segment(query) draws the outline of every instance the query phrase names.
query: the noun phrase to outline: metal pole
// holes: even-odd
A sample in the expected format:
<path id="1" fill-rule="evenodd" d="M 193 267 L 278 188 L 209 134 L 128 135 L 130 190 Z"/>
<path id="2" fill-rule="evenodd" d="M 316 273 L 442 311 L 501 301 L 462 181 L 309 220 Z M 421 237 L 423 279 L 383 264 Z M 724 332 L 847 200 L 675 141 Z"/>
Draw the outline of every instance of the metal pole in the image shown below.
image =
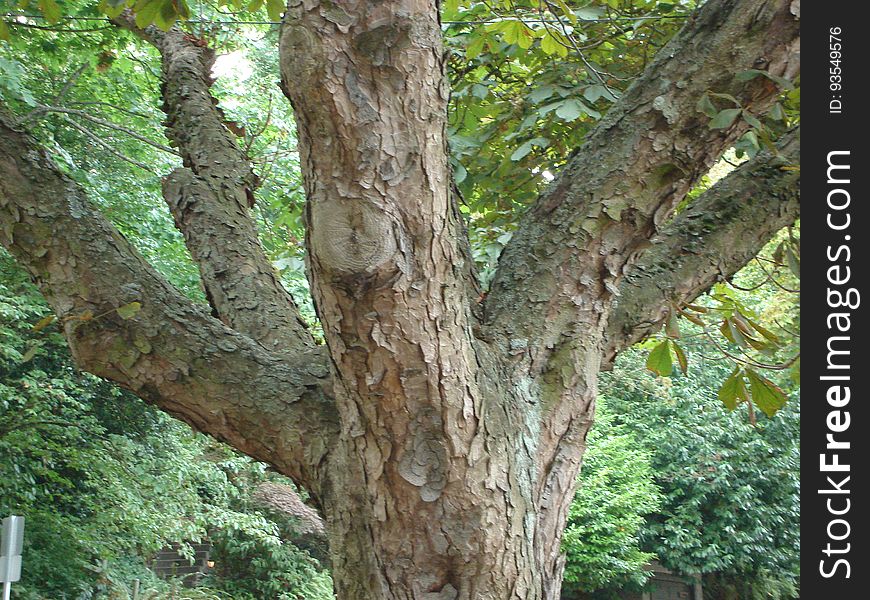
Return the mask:
<path id="1" fill-rule="evenodd" d="M 3 600 L 10 600 L 11 594 L 11 582 L 7 581 L 4 584 Z"/>

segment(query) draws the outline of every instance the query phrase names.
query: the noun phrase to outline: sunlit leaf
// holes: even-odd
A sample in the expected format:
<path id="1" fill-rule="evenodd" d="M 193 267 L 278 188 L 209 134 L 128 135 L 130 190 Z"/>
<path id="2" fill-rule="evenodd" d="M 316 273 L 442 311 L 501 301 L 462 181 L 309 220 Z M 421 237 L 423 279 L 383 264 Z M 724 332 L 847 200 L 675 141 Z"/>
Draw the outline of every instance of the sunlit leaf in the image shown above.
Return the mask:
<path id="1" fill-rule="evenodd" d="M 768 379 L 762 376 L 752 369 L 746 369 L 746 375 L 750 383 L 750 390 L 753 403 L 769 417 L 774 416 L 778 410 L 784 406 L 787 401 L 787 397 L 781 388 Z"/>
<path id="2" fill-rule="evenodd" d="M 127 320 L 134 318 L 138 313 L 141 309 L 141 302 L 135 301 L 121 306 L 116 309 L 116 311 L 121 318 Z"/>
<path id="3" fill-rule="evenodd" d="M 673 363 L 670 350 L 670 342 L 667 340 L 659 344 L 651 351 L 646 363 L 646 368 L 657 375 L 665 377 L 670 376 L 673 371 Z"/>

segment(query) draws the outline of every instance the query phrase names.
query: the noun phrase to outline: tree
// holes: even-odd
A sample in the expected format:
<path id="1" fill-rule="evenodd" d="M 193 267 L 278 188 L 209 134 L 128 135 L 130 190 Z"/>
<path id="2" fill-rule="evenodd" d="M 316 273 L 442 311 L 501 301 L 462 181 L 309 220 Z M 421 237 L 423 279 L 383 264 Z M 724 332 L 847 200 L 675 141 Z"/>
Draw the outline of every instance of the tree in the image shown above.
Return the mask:
<path id="1" fill-rule="evenodd" d="M 648 578 L 647 564 L 657 556 L 640 548 L 640 537 L 646 516 L 659 508 L 663 497 L 654 480 L 650 451 L 627 429 L 615 424 L 606 407 L 600 404 L 596 425 L 589 437 L 589 449 L 586 454 L 576 493 L 570 508 L 567 527 L 562 539 L 566 558 L 564 589 L 588 593 L 604 590 L 613 591 L 628 587 L 640 589 Z"/>
<path id="2" fill-rule="evenodd" d="M 147 401 L 287 474 L 310 493 L 326 519 L 338 598 L 558 598 L 564 563 L 559 546 L 594 410 L 598 374 L 623 349 L 661 325 L 669 313 L 736 271 L 798 213 L 797 170 L 780 168 L 798 157 L 799 131 L 783 136 L 778 151 L 761 152 L 674 216 L 695 181 L 775 103 L 781 82 L 799 73 L 799 1 L 712 0 L 700 7 L 576 149 L 552 183 L 520 218 L 484 297 L 479 289 L 448 159 L 446 129 L 448 90 L 437 2 L 397 0 L 333 3 L 292 0 L 284 13 L 279 48 L 282 86 L 294 109 L 307 202 L 305 212 L 308 277 L 326 344 L 318 346 L 262 250 L 250 211 L 258 180 L 209 94 L 212 52 L 200 39 L 160 21 L 165 30 L 117 11 L 114 19 L 160 51 L 167 132 L 185 163 L 164 179 L 163 195 L 197 265 L 212 314 L 177 291 L 142 258 L 28 134 L 4 114 L 0 121 L 0 240 L 31 273 L 58 317 L 78 365 L 131 390 Z M 733 99 L 735 108 L 720 109 L 710 97 Z"/>
<path id="3" fill-rule="evenodd" d="M 606 376 L 609 386 L 604 401 L 609 417 L 607 426 L 640 432 L 638 450 L 651 452 L 652 473 L 665 498 L 657 512 L 650 517 L 641 535 L 644 549 L 652 551 L 664 566 L 682 574 L 703 574 L 705 578 L 705 597 L 728 598 L 723 590 L 730 586 L 742 591 L 733 597 L 758 598 L 797 597 L 795 589 L 799 579 L 799 549 L 800 483 L 798 475 L 800 414 L 798 398 L 794 398 L 771 420 L 760 414 L 755 426 L 748 421 L 745 411 L 727 412 L 727 408 L 709 401 L 713 381 L 721 379 L 730 370 L 724 365 L 709 364 L 693 369 L 689 376 L 672 378 L 667 385 L 656 384 L 650 377 L 637 377 L 638 351 L 622 354 L 619 366 Z"/>

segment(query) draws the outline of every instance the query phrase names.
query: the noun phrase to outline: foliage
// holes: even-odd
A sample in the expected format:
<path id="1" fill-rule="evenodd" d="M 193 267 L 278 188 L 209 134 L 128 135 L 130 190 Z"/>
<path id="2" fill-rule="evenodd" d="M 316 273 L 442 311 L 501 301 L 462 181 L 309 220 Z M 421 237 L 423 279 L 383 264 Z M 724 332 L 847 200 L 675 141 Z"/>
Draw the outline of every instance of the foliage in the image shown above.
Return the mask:
<path id="1" fill-rule="evenodd" d="M 754 421 L 756 407 L 770 418 L 786 404 L 789 390 L 795 389 L 800 382 L 799 337 L 799 287 L 800 263 L 799 223 L 772 240 L 752 262 L 738 273 L 729 284 L 717 283 L 707 295 L 684 307 L 672 307 L 664 328 L 658 335 L 644 342 L 643 346 L 651 349 L 645 364 L 648 370 L 661 377 L 673 375 L 675 363 L 685 375 L 690 367 L 689 357 L 703 357 L 706 353 L 715 352 L 730 365 L 731 372 L 716 384 L 718 399 L 731 411 L 744 404 L 748 408 L 750 421 Z M 774 373 L 769 379 L 762 371 Z M 694 365 L 704 365 L 701 361 L 694 360 Z"/>
<path id="2" fill-rule="evenodd" d="M 787 361 L 798 352 L 799 307 L 795 289 L 798 274 L 772 255 L 785 252 L 798 234 L 796 230 L 776 237 L 755 261 L 736 275 L 733 286 L 717 285 L 709 296 L 698 300 L 691 315 L 703 315 L 706 319 L 671 319 L 660 336 L 621 356 L 613 372 L 602 376 L 596 420 L 565 537 L 567 588 L 591 591 L 635 586 L 644 582 L 643 560 L 620 562 L 622 555 L 656 557 L 667 567 L 684 574 L 703 573 L 722 598 L 795 598 L 799 574 L 799 367 Z M 763 341 L 775 335 L 760 323 L 780 330 L 776 343 L 752 355 L 741 354 L 745 361 L 785 362 L 787 368 L 772 371 L 773 382 L 744 363 L 735 372 L 732 359 L 725 352 L 740 352 L 736 342 L 711 359 L 686 364 L 685 352 L 701 356 L 721 344 L 715 336 L 722 322 L 744 319 Z M 597 512 L 596 506 L 610 507 L 611 497 L 627 500 L 623 519 L 639 519 L 648 514 L 645 524 L 614 529 L 615 517 L 607 510 Z M 744 374 L 748 380 L 735 403 L 725 400 L 722 390 L 740 386 Z M 601 472 L 636 478 L 602 482 Z M 589 552 L 579 541 L 595 540 L 596 552 Z M 766 416 L 755 416 L 749 398 Z M 749 408 L 748 417 L 735 409 L 741 404 Z M 775 402 L 777 410 L 765 410 L 766 402 Z M 644 375 L 642 365 L 660 378 Z M 721 319 L 713 329 L 706 321 Z M 644 347 L 652 349 L 644 359 Z M 644 489 L 647 496 L 632 493 Z"/>
<path id="3" fill-rule="evenodd" d="M 650 452 L 652 473 L 665 498 L 661 508 L 648 521 L 642 532 L 643 547 L 655 553 L 664 565 L 680 573 L 717 573 L 720 580 L 748 588 L 788 591 L 796 585 L 799 575 L 799 403 L 796 393 L 773 419 L 760 414 L 754 426 L 741 415 L 723 408 L 710 390 L 727 372 L 727 367 L 711 362 L 687 375 L 656 381 L 638 371 L 641 356 L 634 350 L 621 358 L 612 374 L 605 374 L 601 383 L 602 395 L 617 430 L 634 432 L 641 448 Z"/>
<path id="4" fill-rule="evenodd" d="M 680 26 L 695 3 L 666 3 L 644 0 L 626 2 L 561 0 L 542 2 L 527 0 L 475 2 L 453 0 L 443 3 L 442 12 L 448 56 L 448 71 L 452 89 L 449 132 L 454 177 L 464 197 L 463 211 L 471 222 L 470 234 L 484 285 L 488 285 L 500 252 L 509 240 L 517 217 L 551 181 L 554 173 L 581 143 L 585 135 L 642 70 L 652 56 Z"/>
<path id="5" fill-rule="evenodd" d="M 235 600 L 256 600 L 262 598 L 281 600 L 315 600 L 332 598 L 332 582 L 327 571 L 321 571 L 312 557 L 292 544 L 279 540 L 268 540 L 237 527 L 227 527 L 217 532 L 212 538 L 214 545 L 213 555 L 216 564 L 215 585 L 231 594 Z"/>
<path id="6" fill-rule="evenodd" d="M 650 451 L 642 447 L 636 436 L 626 428 L 614 424 L 612 416 L 604 406 L 599 405 L 597 423 L 590 437 L 589 446 L 578 482 L 578 489 L 570 509 L 567 526 L 563 539 L 563 549 L 566 554 L 565 582 L 568 589 L 589 592 L 604 588 L 618 588 L 643 585 L 647 577 L 643 567 L 655 556 L 640 549 L 640 536 L 645 516 L 658 509 L 662 498 L 653 478 Z"/>

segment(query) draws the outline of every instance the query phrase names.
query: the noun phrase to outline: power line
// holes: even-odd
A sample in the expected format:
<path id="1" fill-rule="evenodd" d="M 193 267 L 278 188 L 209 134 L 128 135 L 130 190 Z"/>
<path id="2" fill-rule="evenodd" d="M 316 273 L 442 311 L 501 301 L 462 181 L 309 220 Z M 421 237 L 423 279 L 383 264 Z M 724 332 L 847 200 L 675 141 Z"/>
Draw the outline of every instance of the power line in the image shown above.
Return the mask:
<path id="1" fill-rule="evenodd" d="M 655 20 L 672 19 L 686 19 L 689 15 L 660 15 L 658 16 L 619 17 L 601 19 L 577 18 L 580 22 L 591 23 L 600 23 Z M 188 19 L 183 22 L 202 25 L 280 25 L 281 21 L 238 20 L 226 21 L 222 20 Z M 487 19 L 485 20 L 455 21 L 441 21 L 442 25 L 462 25 L 495 24 L 509 19 Z M 108 21 L 108 17 L 68 16 L 62 16 L 59 20 L 72 21 Z M 47 20 L 43 15 L 35 14 L 7 13 L 2 17 L 14 19 L 21 18 Z M 557 19 L 516 19 L 525 23 L 548 24 L 559 24 L 565 22 Z M 24 24 L 13 21 L 9 25 Z"/>

